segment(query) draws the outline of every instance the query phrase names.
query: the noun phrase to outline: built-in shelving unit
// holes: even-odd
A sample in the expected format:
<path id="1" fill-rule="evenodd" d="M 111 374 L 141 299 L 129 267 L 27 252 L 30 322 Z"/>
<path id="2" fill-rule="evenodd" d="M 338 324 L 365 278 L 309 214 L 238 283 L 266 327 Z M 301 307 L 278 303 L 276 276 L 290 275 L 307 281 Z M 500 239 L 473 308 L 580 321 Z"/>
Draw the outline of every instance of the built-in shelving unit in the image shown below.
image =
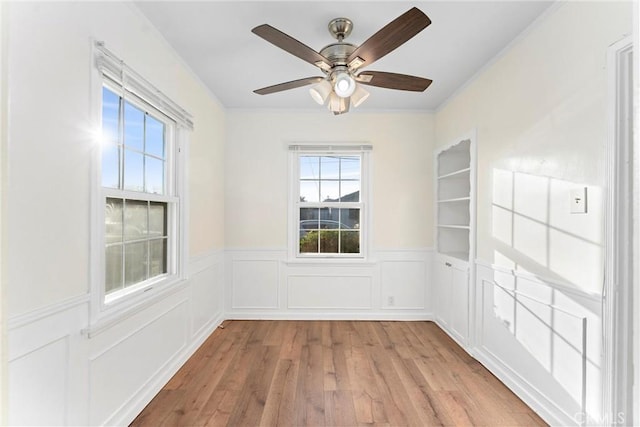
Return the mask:
<path id="1" fill-rule="evenodd" d="M 471 190 L 471 140 L 467 139 L 438 153 L 436 161 L 437 173 L 437 248 L 439 253 L 455 257 L 465 261 L 469 261 L 470 245 L 471 211 L 470 205 L 472 197 Z"/>
<path id="2" fill-rule="evenodd" d="M 470 285 L 473 281 L 473 265 L 475 238 L 475 155 L 475 131 L 434 153 L 436 186 L 435 199 L 436 233 L 436 247 L 437 251 L 434 262 L 434 294 L 436 301 L 434 309 L 436 320 L 443 329 L 462 346 L 466 346 L 470 339 L 472 312 L 472 298 Z"/>

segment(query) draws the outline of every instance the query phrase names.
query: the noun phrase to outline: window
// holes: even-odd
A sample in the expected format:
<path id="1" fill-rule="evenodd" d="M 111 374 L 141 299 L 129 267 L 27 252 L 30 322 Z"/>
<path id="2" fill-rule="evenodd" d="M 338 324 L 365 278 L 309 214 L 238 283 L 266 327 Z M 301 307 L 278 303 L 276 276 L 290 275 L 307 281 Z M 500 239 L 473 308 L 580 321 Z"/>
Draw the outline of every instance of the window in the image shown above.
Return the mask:
<path id="1" fill-rule="evenodd" d="M 186 226 L 184 219 L 185 193 L 183 189 L 186 170 L 185 150 L 188 146 L 189 131 L 193 129 L 192 116 L 105 47 L 104 42 L 96 41 L 93 46 L 94 73 L 92 77 L 92 97 L 95 101 L 92 116 L 99 130 L 101 145 L 95 150 L 92 200 L 91 289 L 91 327 L 88 333 L 100 330 L 104 322 L 110 322 L 154 300 L 156 296 L 172 290 L 185 276 L 185 261 L 187 257 L 185 245 Z"/>
<path id="2" fill-rule="evenodd" d="M 105 83 L 102 90 L 102 132 L 103 138 L 102 163 L 102 182 L 104 210 L 104 293 L 106 302 L 112 301 L 125 294 L 159 281 L 177 273 L 175 260 L 176 248 L 176 225 L 179 199 L 176 195 L 176 187 L 172 165 L 175 150 L 174 137 L 175 123 L 151 106 L 132 95 L 125 97 L 116 87 Z"/>
<path id="3" fill-rule="evenodd" d="M 293 206 L 295 206 L 294 220 L 295 226 L 295 256 L 312 258 L 337 257 L 363 257 L 366 253 L 364 242 L 366 211 L 366 187 L 365 183 L 366 157 L 362 151 L 341 150 L 311 151 L 303 150 L 294 154 L 296 175 Z"/>

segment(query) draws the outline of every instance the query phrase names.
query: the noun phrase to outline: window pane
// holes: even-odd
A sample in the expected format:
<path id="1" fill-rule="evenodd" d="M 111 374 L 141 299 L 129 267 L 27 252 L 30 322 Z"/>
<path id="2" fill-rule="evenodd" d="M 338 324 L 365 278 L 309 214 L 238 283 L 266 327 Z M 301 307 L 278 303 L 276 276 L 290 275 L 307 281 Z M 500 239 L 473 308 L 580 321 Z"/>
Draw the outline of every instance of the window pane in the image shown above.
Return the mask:
<path id="1" fill-rule="evenodd" d="M 360 209 L 354 208 L 356 209 L 340 209 L 340 216 L 341 228 L 346 229 L 360 229 Z"/>
<path id="2" fill-rule="evenodd" d="M 325 202 L 329 202 L 338 201 L 339 197 L 339 181 L 321 181 L 320 186 L 321 184 L 321 200 Z"/>
<path id="3" fill-rule="evenodd" d="M 321 174 L 320 178 L 323 180 L 330 179 L 334 179 L 336 180 L 340 178 L 340 157 L 321 157 Z"/>
<path id="4" fill-rule="evenodd" d="M 309 179 L 316 180 L 320 178 L 319 173 L 320 158 L 316 156 L 299 156 L 300 179 Z"/>
<path id="5" fill-rule="evenodd" d="M 333 229 L 337 229 L 339 224 L 339 209 L 331 208 L 319 208 L 320 214 L 320 229 L 326 229 L 330 228 Z"/>
<path id="6" fill-rule="evenodd" d="M 319 208 L 300 208 L 300 230 L 314 230 L 319 228 Z"/>
<path id="7" fill-rule="evenodd" d="M 360 231 L 355 231 L 348 230 L 346 231 L 341 231 L 340 238 L 340 253 L 360 253 L 360 245 L 359 241 Z"/>
<path id="8" fill-rule="evenodd" d="M 161 203 L 151 202 L 149 209 L 149 237 L 156 237 L 167 236 L 167 203 Z"/>
<path id="9" fill-rule="evenodd" d="M 147 277 L 147 251 L 148 241 L 143 242 L 131 243 L 125 245 L 125 267 L 124 271 L 125 281 L 125 287 L 144 281 Z"/>
<path id="10" fill-rule="evenodd" d="M 120 188 L 120 161 L 119 157 L 120 147 L 114 143 L 105 143 L 102 148 L 102 184 L 104 187 L 115 188 Z"/>
<path id="11" fill-rule="evenodd" d="M 341 196 L 340 200 L 343 202 L 360 202 L 360 181 L 341 181 Z"/>
<path id="12" fill-rule="evenodd" d="M 164 161 L 149 156 L 145 156 L 145 192 L 149 193 L 162 194 L 164 193 Z"/>
<path id="13" fill-rule="evenodd" d="M 125 101 L 124 114 L 124 143 L 127 148 L 135 149 L 143 152 L 144 130 L 144 112 Z"/>
<path id="14" fill-rule="evenodd" d="M 146 115 L 145 144 L 145 152 L 161 158 L 165 158 L 164 151 L 164 124 L 150 116 Z"/>
<path id="15" fill-rule="evenodd" d="M 139 153 L 128 150 L 125 150 L 124 165 L 124 190 L 143 191 L 144 188 L 143 183 L 143 155 Z"/>
<path id="16" fill-rule="evenodd" d="M 300 253 L 318 253 L 318 239 L 319 231 L 310 231 L 300 238 Z"/>
<path id="17" fill-rule="evenodd" d="M 105 252 L 105 292 L 106 294 L 123 288 L 122 252 L 122 245 L 115 245 L 111 246 L 107 246 Z"/>
<path id="18" fill-rule="evenodd" d="M 149 268 L 149 277 L 151 278 L 163 274 L 167 272 L 166 263 L 167 242 L 166 239 L 160 239 L 158 240 L 152 240 L 149 242 L 150 248 L 150 254 L 149 259 L 150 263 Z"/>
<path id="19" fill-rule="evenodd" d="M 107 198 L 105 209 L 105 243 L 122 242 L 123 238 L 123 200 L 121 199 Z"/>
<path id="20" fill-rule="evenodd" d="M 320 181 L 300 181 L 300 202 L 319 202 L 320 200 L 319 195 Z"/>
<path id="21" fill-rule="evenodd" d="M 353 179 L 360 180 L 360 156 L 347 156 L 341 158 L 341 179 Z"/>
<path id="22" fill-rule="evenodd" d="M 147 237 L 147 231 L 148 227 L 147 222 L 148 207 L 147 209 L 148 202 L 144 201 L 127 200 L 125 205 L 124 218 L 124 234 L 125 240 L 135 240 L 145 238 Z"/>
<path id="23" fill-rule="evenodd" d="M 320 230 L 320 253 L 338 253 L 338 246 L 339 230 Z"/>
<path id="24" fill-rule="evenodd" d="M 107 143 L 114 144 L 118 142 L 118 131 L 119 109 L 120 97 L 105 87 L 103 87 L 102 97 L 103 95 L 102 104 L 102 136 Z"/>

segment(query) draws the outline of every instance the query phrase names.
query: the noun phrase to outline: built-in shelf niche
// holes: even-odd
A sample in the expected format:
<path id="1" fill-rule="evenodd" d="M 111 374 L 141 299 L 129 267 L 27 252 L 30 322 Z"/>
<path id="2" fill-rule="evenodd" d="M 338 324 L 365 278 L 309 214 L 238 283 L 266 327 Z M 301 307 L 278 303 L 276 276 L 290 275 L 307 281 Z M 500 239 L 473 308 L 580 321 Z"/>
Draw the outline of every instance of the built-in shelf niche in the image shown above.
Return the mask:
<path id="1" fill-rule="evenodd" d="M 469 260 L 470 244 L 471 211 L 470 207 L 471 199 L 471 140 L 466 139 L 438 153 L 436 161 L 437 174 L 437 248 L 439 253 L 449 255 L 467 261 Z"/>

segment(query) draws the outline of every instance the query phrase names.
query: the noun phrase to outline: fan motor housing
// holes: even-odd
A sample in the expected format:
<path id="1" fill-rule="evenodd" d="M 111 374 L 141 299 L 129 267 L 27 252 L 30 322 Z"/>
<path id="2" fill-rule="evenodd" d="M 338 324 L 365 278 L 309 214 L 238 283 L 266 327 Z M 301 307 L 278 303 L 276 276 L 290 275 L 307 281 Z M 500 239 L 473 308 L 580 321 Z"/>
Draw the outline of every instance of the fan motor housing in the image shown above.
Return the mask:
<path id="1" fill-rule="evenodd" d="M 319 53 L 323 56 L 331 61 L 335 65 L 347 65 L 346 61 L 357 46 L 349 43 L 340 42 L 325 46 Z"/>

